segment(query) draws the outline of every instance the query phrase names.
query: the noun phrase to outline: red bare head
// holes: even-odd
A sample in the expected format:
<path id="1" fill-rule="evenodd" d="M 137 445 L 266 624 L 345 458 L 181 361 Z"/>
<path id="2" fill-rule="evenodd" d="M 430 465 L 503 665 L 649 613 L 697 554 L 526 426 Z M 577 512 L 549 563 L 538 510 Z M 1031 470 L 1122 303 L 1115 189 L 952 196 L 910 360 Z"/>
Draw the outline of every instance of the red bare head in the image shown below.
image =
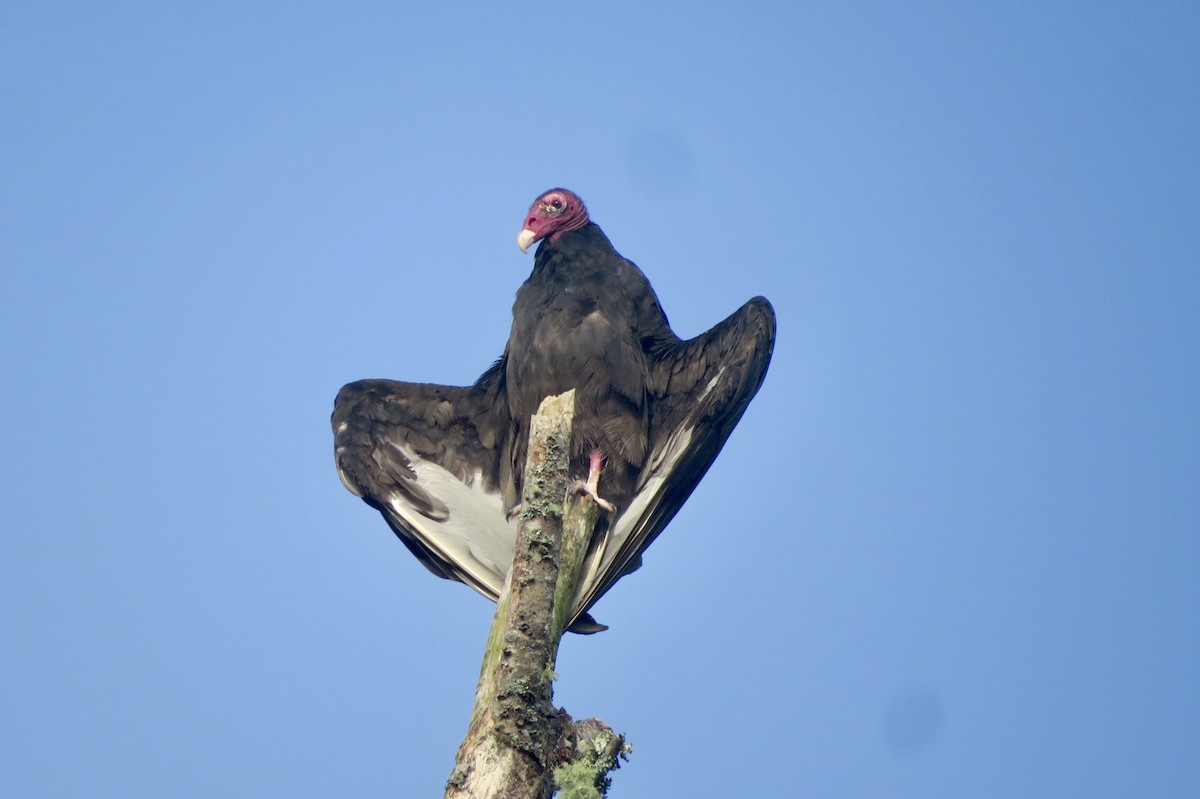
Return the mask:
<path id="1" fill-rule="evenodd" d="M 571 191 L 557 187 L 542 194 L 531 206 L 523 222 L 523 227 L 518 237 L 518 246 L 524 252 L 535 242 L 549 238 L 552 242 L 561 233 L 583 227 L 589 220 L 588 213 L 581 199 Z"/>

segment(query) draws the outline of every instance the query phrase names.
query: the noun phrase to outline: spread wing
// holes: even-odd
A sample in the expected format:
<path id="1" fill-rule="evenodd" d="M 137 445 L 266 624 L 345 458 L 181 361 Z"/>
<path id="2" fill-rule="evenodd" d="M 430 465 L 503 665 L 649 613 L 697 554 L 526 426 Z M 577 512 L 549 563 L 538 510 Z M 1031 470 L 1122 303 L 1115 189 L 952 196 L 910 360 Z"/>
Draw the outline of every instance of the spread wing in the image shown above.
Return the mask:
<path id="1" fill-rule="evenodd" d="M 511 566 L 517 524 L 507 514 L 520 497 L 513 465 L 518 432 L 507 412 L 503 357 L 471 388 L 368 379 L 346 385 L 338 395 L 332 420 L 337 468 L 344 485 L 378 511 L 414 555 L 435 575 L 464 582 L 495 601 Z M 646 344 L 650 358 L 648 455 L 630 502 L 593 545 L 574 605 L 574 632 L 604 630 L 586 612 L 619 578 L 640 566 L 641 554 L 665 528 L 706 473 L 764 379 L 773 348 L 776 321 L 770 304 L 759 296 L 701 336 L 685 341 L 671 335 L 664 318 L 653 323 Z"/>
<path id="2" fill-rule="evenodd" d="M 606 539 L 592 554 L 576 605 L 577 611 L 586 611 L 622 576 L 639 567 L 642 553 L 669 523 L 706 473 L 764 379 L 772 353 L 775 333 L 775 316 L 769 301 L 758 296 L 704 334 L 684 342 L 672 336 L 651 344 L 651 406 L 649 455 L 629 505 L 614 522 Z"/>
<path id="3" fill-rule="evenodd" d="M 503 365 L 500 360 L 470 388 L 367 379 L 344 386 L 336 400 L 332 421 L 337 469 L 344 485 L 383 515 L 395 533 L 429 570 L 440 577 L 462 581 L 495 601 L 511 564 L 517 524 L 506 517 L 516 493 L 503 451 L 512 437 L 505 418 L 498 412 L 508 404 L 501 402 Z"/>

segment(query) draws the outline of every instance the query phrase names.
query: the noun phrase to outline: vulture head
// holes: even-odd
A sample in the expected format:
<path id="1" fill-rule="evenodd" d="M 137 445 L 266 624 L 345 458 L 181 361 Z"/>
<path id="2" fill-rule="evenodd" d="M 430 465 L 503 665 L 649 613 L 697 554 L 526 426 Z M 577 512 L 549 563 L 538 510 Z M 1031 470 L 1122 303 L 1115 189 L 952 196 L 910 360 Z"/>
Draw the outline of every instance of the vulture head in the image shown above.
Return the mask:
<path id="1" fill-rule="evenodd" d="M 589 222 L 587 210 L 580 198 L 568 189 L 556 188 L 542 194 L 534 201 L 527 214 L 517 240 L 519 248 L 524 252 L 535 242 L 545 239 L 554 240 L 560 233 L 581 228 Z"/>

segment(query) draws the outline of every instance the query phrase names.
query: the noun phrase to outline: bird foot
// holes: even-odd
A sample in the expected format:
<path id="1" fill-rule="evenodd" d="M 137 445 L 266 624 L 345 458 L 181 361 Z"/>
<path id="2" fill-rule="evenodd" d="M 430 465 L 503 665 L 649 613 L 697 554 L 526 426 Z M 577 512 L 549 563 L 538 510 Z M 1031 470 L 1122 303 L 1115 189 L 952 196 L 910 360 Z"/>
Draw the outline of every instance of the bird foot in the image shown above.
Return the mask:
<path id="1" fill-rule="evenodd" d="M 590 496 L 599 508 L 611 514 L 615 512 L 615 505 L 600 496 L 595 486 L 590 485 L 588 481 L 576 479 L 571 485 L 571 488 L 576 494 Z"/>
<path id="2" fill-rule="evenodd" d="M 598 490 L 598 485 L 604 462 L 604 456 L 600 448 L 593 448 L 590 453 L 589 460 L 589 471 L 587 481 L 577 480 L 572 484 L 572 489 L 577 492 L 591 497 L 598 507 L 610 514 L 615 513 L 615 505 L 600 496 Z"/>
<path id="3" fill-rule="evenodd" d="M 523 503 L 517 503 L 506 512 L 506 520 L 510 522 L 519 516 L 523 509 Z"/>

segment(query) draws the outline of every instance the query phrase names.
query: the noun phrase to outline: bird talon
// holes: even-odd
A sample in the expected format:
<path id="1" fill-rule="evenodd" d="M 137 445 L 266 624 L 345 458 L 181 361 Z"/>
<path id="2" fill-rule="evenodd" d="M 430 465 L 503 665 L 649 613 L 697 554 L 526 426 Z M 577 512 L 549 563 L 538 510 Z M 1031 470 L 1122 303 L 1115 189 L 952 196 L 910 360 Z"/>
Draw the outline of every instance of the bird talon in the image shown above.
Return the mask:
<path id="1" fill-rule="evenodd" d="M 608 513 L 615 513 L 615 505 L 607 500 L 601 497 L 593 486 L 589 485 L 586 481 L 577 479 L 572 483 L 571 487 L 575 494 L 589 496 L 596 503 L 598 507 Z"/>

